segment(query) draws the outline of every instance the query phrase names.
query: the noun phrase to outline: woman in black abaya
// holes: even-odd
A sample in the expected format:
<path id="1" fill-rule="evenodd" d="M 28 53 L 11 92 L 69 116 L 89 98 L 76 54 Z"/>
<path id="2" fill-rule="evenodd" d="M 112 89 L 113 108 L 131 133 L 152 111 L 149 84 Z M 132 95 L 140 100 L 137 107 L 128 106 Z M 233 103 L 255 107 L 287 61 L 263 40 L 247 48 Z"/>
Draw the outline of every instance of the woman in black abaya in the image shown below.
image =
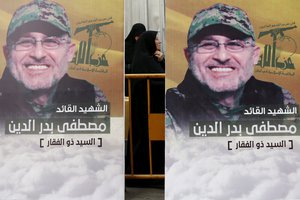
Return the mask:
<path id="1" fill-rule="evenodd" d="M 138 39 L 142 33 L 146 31 L 146 30 L 145 26 L 141 23 L 137 23 L 133 25 L 130 32 L 126 38 L 125 41 L 125 74 L 133 73 L 132 72 L 131 65 L 132 63 L 136 45 Z M 125 80 L 125 96 L 128 96 L 128 82 L 129 81 Z"/>
<path id="2" fill-rule="evenodd" d="M 137 42 L 135 51 L 132 63 L 132 72 L 135 73 L 164 73 L 165 64 L 164 60 L 164 56 L 162 52 L 161 51 L 161 46 L 160 48 L 161 43 L 158 38 L 157 35 L 158 31 L 147 31 L 142 34 Z"/>
<path id="3" fill-rule="evenodd" d="M 133 134 L 134 160 L 134 165 L 135 173 L 149 173 L 149 156 L 148 133 L 147 95 L 147 89 L 146 80 L 135 80 L 132 89 L 132 101 L 131 99 Z M 145 31 L 140 37 L 137 42 L 132 64 L 132 73 L 165 73 L 165 62 L 163 54 L 160 47 L 161 43 L 157 36 L 157 31 Z M 156 79 L 150 81 L 150 113 L 164 113 L 164 79 Z M 154 151 L 152 152 L 153 168 L 153 173 L 164 173 L 164 142 L 153 142 L 152 145 Z"/>
<path id="4" fill-rule="evenodd" d="M 131 72 L 131 66 L 135 50 L 136 42 L 142 33 L 146 31 L 146 30 L 145 26 L 141 23 L 137 23 L 133 25 L 131 30 L 125 40 L 125 72 L 126 74 Z"/>

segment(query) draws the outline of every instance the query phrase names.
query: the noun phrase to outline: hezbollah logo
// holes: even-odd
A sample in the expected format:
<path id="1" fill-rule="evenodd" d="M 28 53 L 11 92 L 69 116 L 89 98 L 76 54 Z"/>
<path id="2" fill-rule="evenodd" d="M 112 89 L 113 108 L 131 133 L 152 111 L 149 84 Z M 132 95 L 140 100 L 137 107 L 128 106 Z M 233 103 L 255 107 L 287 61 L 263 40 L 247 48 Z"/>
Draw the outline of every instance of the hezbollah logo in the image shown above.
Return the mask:
<path id="1" fill-rule="evenodd" d="M 79 24 L 74 33 L 74 37 L 80 35 L 80 39 L 77 50 L 76 54 L 72 61 L 76 65 L 82 65 L 96 67 L 105 66 L 109 66 L 108 60 L 106 58 L 106 54 L 109 50 L 111 48 L 112 42 L 110 35 L 102 30 L 103 27 L 114 22 L 111 18 L 107 18 L 99 20 L 97 19 L 81 22 L 77 24 Z M 82 70 L 85 71 L 87 70 Z"/>
<path id="2" fill-rule="evenodd" d="M 290 23 L 286 24 L 282 24 L 270 25 L 262 27 L 267 30 L 259 32 L 258 39 L 269 37 L 267 38 L 272 40 L 263 46 L 263 51 L 257 64 L 260 69 L 259 69 L 254 72 L 268 73 L 282 75 L 294 75 L 295 66 L 292 59 L 293 55 L 296 53 L 297 47 L 296 41 L 291 37 L 286 34 L 291 30 L 298 27 L 294 23 Z"/>

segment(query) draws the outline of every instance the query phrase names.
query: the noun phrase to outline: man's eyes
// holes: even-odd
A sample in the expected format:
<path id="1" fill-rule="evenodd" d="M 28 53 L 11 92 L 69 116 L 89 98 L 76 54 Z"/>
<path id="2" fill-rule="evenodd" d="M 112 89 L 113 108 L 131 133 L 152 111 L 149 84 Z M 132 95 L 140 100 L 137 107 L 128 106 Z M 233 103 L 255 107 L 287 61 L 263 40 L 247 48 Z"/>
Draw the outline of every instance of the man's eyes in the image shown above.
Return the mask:
<path id="1" fill-rule="evenodd" d="M 46 39 L 42 41 L 44 42 L 43 43 L 46 45 L 58 45 L 59 43 L 60 42 L 54 39 Z"/>
<path id="2" fill-rule="evenodd" d="M 36 42 L 33 40 L 27 39 L 29 40 L 21 40 L 16 43 L 18 45 L 28 45 L 33 44 Z"/>
<path id="3" fill-rule="evenodd" d="M 20 45 L 25 44 L 23 45 L 30 44 L 35 44 L 37 41 L 33 39 L 23 39 L 25 40 L 20 40 L 15 44 Z M 59 41 L 51 38 L 48 38 L 41 41 L 41 42 L 45 44 L 57 44 L 55 45 L 59 44 Z"/>
<path id="4" fill-rule="evenodd" d="M 233 41 L 231 42 L 229 42 L 225 45 L 229 46 L 234 47 L 243 47 L 243 44 L 241 42 Z"/>
<path id="5" fill-rule="evenodd" d="M 218 43 L 214 42 L 206 42 L 202 43 L 198 46 L 201 47 L 208 47 L 213 46 L 217 47 L 218 45 Z"/>
<path id="6" fill-rule="evenodd" d="M 199 47 L 217 47 L 221 44 L 224 44 L 225 46 L 234 47 L 243 47 L 243 44 L 241 42 L 237 41 L 231 41 L 224 43 L 220 43 L 212 41 L 207 41 L 209 42 L 204 42 L 199 44 Z"/>

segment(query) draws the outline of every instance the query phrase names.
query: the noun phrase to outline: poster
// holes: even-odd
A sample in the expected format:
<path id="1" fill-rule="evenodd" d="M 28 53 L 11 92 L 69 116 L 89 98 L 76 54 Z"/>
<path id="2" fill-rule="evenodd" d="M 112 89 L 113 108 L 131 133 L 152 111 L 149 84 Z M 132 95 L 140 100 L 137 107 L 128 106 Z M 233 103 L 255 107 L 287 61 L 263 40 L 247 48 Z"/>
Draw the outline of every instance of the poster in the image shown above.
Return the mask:
<path id="1" fill-rule="evenodd" d="M 10 84 L 1 87 L 1 111 L 8 114 L 3 121 L 0 134 L 0 156 L 1 160 L 0 169 L 0 193 L 1 199 L 43 200 L 54 199 L 124 199 L 124 144 L 123 91 L 123 0 L 103 1 L 74 1 L 58 0 L 54 3 L 47 1 L 34 1 L 37 6 L 45 7 L 37 15 L 36 6 L 30 5 L 23 9 L 30 14 L 20 14 L 14 25 L 9 25 L 16 9 L 31 2 L 27 0 L 18 0 L 8 3 L 1 0 L 0 13 L 0 42 L 4 49 L 0 56 L 0 73 L 3 79 L 9 57 L 20 59 L 18 64 L 13 59 L 11 66 L 23 66 L 22 72 L 29 76 L 17 79 L 17 73 L 6 71 L 14 81 L 12 85 L 18 85 L 9 91 Z M 49 68 L 62 65 L 67 66 L 66 72 L 58 71 L 63 75 L 50 87 L 40 86 L 54 74 Z M 42 94 L 38 97 L 47 96 L 46 104 L 39 106 L 36 100 L 28 101 L 33 95 Z M 30 89 L 23 79 L 34 81 L 39 75 L 44 76 L 45 81 L 38 82 Z M 59 38 L 62 30 L 69 33 L 71 40 Z M 22 99 L 21 88 L 24 93 L 26 103 L 30 102 L 33 106 L 28 110 Z M 20 29 L 26 21 L 34 25 L 29 28 Z M 59 34 L 54 33 L 51 28 L 48 33 L 47 26 L 56 27 Z M 45 28 L 39 28 L 41 19 L 45 19 Z M 11 112 L 11 103 L 18 113 Z M 36 15 L 40 16 L 37 23 L 33 19 Z M 12 98 L 4 105 L 7 95 Z M 7 48 L 10 41 L 12 41 L 11 49 Z M 75 55 L 71 56 L 71 45 Z M 11 36 L 11 40 L 6 40 L 7 35 Z M 8 27 L 15 31 L 8 32 Z M 62 6 L 57 9 L 56 3 Z M 66 27 L 71 27 L 68 32 Z M 67 79 L 64 74 L 69 74 Z M 50 24 L 46 20 L 52 20 Z M 66 54 L 64 48 L 68 49 Z"/>
<path id="2" fill-rule="evenodd" d="M 253 69 L 254 77 L 260 80 L 272 82 L 289 91 L 297 103 L 291 119 L 284 118 L 283 124 L 276 119 L 280 115 L 279 108 L 271 114 L 274 110 L 266 105 L 257 107 L 253 105 L 252 109 L 264 109 L 266 113 L 251 111 L 252 120 L 239 121 L 239 119 L 232 122 L 217 120 L 213 118 L 199 119 L 190 123 L 187 134 L 183 134 L 179 129 L 169 129 L 170 119 L 166 115 L 166 166 L 165 199 L 248 199 L 300 199 L 299 186 L 299 176 L 300 157 L 299 120 L 297 106 L 300 100 L 299 89 L 299 46 L 300 42 L 299 33 L 299 25 L 297 7 L 298 3 L 292 0 L 288 1 L 250 1 L 230 0 L 222 3 L 240 8 L 246 12 L 253 27 L 256 45 L 260 47 L 260 52 L 257 57 L 257 61 Z M 166 22 L 167 26 L 166 37 L 167 53 L 166 90 L 176 87 L 184 79 L 188 66 L 184 51 L 187 46 L 187 39 L 188 31 L 194 16 L 198 11 L 211 6 L 221 1 L 202 1 L 188 0 L 183 7 L 181 1 L 166 1 Z M 286 131 L 281 130 L 276 133 L 275 129 L 266 129 L 262 127 L 272 127 L 272 122 L 278 129 L 279 125 L 292 128 Z M 215 50 L 219 51 L 224 46 L 219 43 Z M 251 109 L 247 108 L 242 109 L 245 116 Z M 270 115 L 264 120 L 259 119 L 264 114 Z M 167 108 L 170 103 L 167 92 L 166 100 Z M 260 128 L 253 132 L 251 128 L 256 126 Z M 201 105 L 201 98 L 194 104 Z M 238 131 L 237 127 L 242 127 L 242 131 Z M 259 120 L 254 121 L 255 116 Z M 214 137 L 210 133 L 215 133 Z M 195 105 L 194 109 L 198 109 Z"/>

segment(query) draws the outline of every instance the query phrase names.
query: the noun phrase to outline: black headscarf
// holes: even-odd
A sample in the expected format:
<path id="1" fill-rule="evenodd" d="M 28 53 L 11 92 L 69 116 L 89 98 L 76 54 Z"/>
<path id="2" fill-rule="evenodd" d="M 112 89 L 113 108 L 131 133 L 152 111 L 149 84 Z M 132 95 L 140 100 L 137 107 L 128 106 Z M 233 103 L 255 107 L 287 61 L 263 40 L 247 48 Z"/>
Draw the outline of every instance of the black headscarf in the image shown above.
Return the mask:
<path id="1" fill-rule="evenodd" d="M 140 36 L 142 33 L 146 31 L 146 29 L 144 25 L 140 23 L 135 23 L 137 24 L 134 24 L 130 32 L 126 38 L 125 41 L 125 64 L 131 64 L 132 62 L 133 57 L 135 48 L 136 41 L 135 38 L 136 36 Z"/>
<path id="2" fill-rule="evenodd" d="M 157 35 L 157 31 L 145 31 L 140 37 L 137 42 L 132 64 L 132 72 L 135 73 L 164 73 L 164 61 L 160 63 L 154 55 L 155 51 L 157 50 L 156 47 L 155 40 Z"/>

